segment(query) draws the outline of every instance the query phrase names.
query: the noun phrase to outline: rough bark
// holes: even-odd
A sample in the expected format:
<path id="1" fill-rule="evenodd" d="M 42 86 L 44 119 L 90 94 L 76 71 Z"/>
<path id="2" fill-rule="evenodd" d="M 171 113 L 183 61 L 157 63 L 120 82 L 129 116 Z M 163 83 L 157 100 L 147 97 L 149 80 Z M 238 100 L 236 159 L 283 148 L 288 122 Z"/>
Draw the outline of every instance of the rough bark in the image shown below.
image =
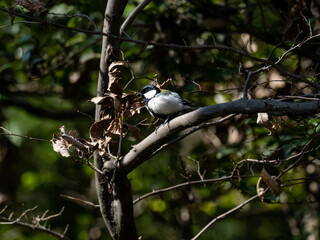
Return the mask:
<path id="1" fill-rule="evenodd" d="M 111 236 L 116 240 L 127 239 L 138 239 L 138 238 L 133 215 L 133 207 L 130 183 L 125 174 L 120 177 L 122 178 L 118 178 L 110 185 L 110 180 L 112 173 L 111 171 L 102 175 L 96 172 L 95 174 L 97 194 L 101 213 Z M 114 61 L 121 59 L 120 45 L 120 41 L 117 39 L 104 36 L 102 46 L 100 66 L 97 91 L 97 96 L 102 96 L 106 91 L 108 84 L 108 66 Z M 128 0 L 108 0 L 106 8 L 103 32 L 114 35 L 119 35 L 120 31 L 121 16 Z M 95 160 L 95 165 L 98 169 L 102 170 L 104 163 L 109 159 L 103 159 L 96 154 L 94 158 Z M 104 111 L 108 111 L 108 109 L 101 109 L 100 105 L 97 105 L 95 117 L 96 121 L 99 121 Z"/>

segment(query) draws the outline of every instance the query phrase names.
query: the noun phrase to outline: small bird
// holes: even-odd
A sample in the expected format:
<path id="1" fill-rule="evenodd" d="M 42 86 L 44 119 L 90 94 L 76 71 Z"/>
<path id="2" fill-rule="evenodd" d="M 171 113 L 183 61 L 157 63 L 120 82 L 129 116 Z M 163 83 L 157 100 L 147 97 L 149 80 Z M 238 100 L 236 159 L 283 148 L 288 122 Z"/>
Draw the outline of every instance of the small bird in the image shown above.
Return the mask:
<path id="1" fill-rule="evenodd" d="M 200 107 L 195 106 L 190 102 L 181 98 L 178 93 L 173 92 L 168 90 L 161 90 L 157 87 L 153 85 L 146 85 L 141 91 L 140 95 L 142 96 L 144 102 L 147 109 L 152 116 L 159 118 L 164 119 L 166 123 L 175 117 L 181 112 L 186 111 L 192 111 Z"/>

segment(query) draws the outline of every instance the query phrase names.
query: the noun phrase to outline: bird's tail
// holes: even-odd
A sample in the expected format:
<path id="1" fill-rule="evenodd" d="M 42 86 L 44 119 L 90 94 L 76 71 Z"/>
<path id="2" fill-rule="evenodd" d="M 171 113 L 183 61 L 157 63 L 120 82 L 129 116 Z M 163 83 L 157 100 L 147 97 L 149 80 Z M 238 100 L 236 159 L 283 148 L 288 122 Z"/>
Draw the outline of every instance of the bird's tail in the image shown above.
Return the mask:
<path id="1" fill-rule="evenodd" d="M 198 106 L 191 102 L 187 100 L 183 99 L 184 110 L 191 111 L 195 110 L 199 108 L 201 107 L 199 106 Z"/>

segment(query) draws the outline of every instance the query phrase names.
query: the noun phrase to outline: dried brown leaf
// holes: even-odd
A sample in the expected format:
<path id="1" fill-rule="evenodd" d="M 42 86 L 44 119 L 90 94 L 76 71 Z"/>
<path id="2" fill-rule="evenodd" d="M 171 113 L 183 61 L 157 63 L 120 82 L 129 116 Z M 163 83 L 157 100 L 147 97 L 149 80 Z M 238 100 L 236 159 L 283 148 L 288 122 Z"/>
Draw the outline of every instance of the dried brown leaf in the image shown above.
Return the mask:
<path id="1" fill-rule="evenodd" d="M 261 178 L 268 186 L 274 194 L 275 196 L 279 196 L 281 192 L 281 187 L 280 180 L 278 179 L 274 176 L 271 177 L 267 171 L 263 168 L 261 172 Z"/>
<path id="2" fill-rule="evenodd" d="M 119 135 L 121 134 L 121 130 L 122 126 L 121 122 L 119 118 L 115 118 L 117 119 L 113 119 L 110 124 L 107 130 L 107 135 L 111 135 L 111 134 L 115 135 Z"/>
<path id="3" fill-rule="evenodd" d="M 71 157 L 71 156 L 68 145 L 61 137 L 56 137 L 58 136 L 54 135 L 52 140 L 51 141 L 52 147 L 53 145 L 53 150 L 55 151 L 64 157 Z"/>
<path id="4" fill-rule="evenodd" d="M 114 101 L 114 110 L 115 116 L 117 116 L 121 113 L 122 109 L 122 105 L 121 101 L 117 98 L 115 98 Z"/>
<path id="5" fill-rule="evenodd" d="M 114 61 L 116 62 L 112 62 L 109 67 L 108 70 L 109 72 L 113 72 L 118 70 L 116 69 L 119 67 L 124 67 L 128 68 L 130 67 L 128 62 L 126 61 Z"/>
<path id="6" fill-rule="evenodd" d="M 124 106 L 128 103 L 129 104 L 133 104 L 134 101 L 136 97 L 136 94 L 129 94 L 123 93 L 122 98 L 122 102 Z"/>
<path id="7" fill-rule="evenodd" d="M 135 98 L 131 104 L 127 103 L 125 107 L 124 117 L 129 118 L 136 114 L 140 114 L 141 110 L 141 109 L 145 107 L 145 104 L 142 98 L 140 96 L 139 98 Z"/>
<path id="8" fill-rule="evenodd" d="M 22 6 L 23 7 L 27 9 L 32 12 L 47 14 L 48 13 L 48 9 L 44 7 L 44 6 L 41 2 L 34 0 L 15 0 L 15 3 Z"/>
<path id="9" fill-rule="evenodd" d="M 107 118 L 100 121 L 96 122 L 95 123 L 91 125 L 89 132 L 90 137 L 93 142 L 95 142 L 100 139 L 100 140 L 104 138 L 106 132 L 109 126 L 110 120 L 111 119 Z"/>
<path id="10" fill-rule="evenodd" d="M 161 89 L 167 89 L 171 82 L 172 82 L 172 78 L 170 78 L 168 79 L 162 83 L 159 87 Z"/>
<path id="11" fill-rule="evenodd" d="M 108 96 L 99 97 L 95 97 L 90 100 L 90 102 L 93 102 L 95 104 L 100 105 L 113 106 L 113 99 L 112 97 L 108 95 Z"/>
<path id="12" fill-rule="evenodd" d="M 121 82 L 120 81 L 122 77 L 122 71 L 124 71 L 123 67 L 124 68 L 128 68 L 129 66 L 128 62 L 124 61 L 119 61 L 111 63 L 108 69 L 109 82 L 107 91 L 115 94 L 120 97 L 122 97 L 122 94 L 123 90 L 119 82 Z"/>
<path id="13" fill-rule="evenodd" d="M 107 152 L 108 147 L 107 147 L 109 143 L 112 139 L 113 138 L 109 136 L 105 136 L 104 139 L 101 139 L 97 141 L 98 145 L 98 149 L 97 147 L 98 153 L 101 157 L 109 155 L 108 150 Z"/>
<path id="14" fill-rule="evenodd" d="M 123 90 L 121 86 L 118 82 L 118 79 L 117 79 L 113 77 L 109 78 L 109 80 L 108 91 L 115 94 L 120 97 L 122 96 L 122 94 Z"/>
<path id="15" fill-rule="evenodd" d="M 279 117 L 270 117 L 268 113 L 258 113 L 257 122 L 258 125 L 266 128 L 270 131 L 269 136 L 277 130 L 281 130 L 281 118 Z"/>
<path id="16" fill-rule="evenodd" d="M 280 179 L 274 176 L 270 176 L 268 172 L 263 168 L 261 172 L 261 176 L 258 181 L 257 183 L 256 190 L 257 188 L 257 192 L 262 202 L 263 200 L 263 194 L 265 190 L 265 187 L 268 186 L 271 190 L 275 196 L 279 196 L 282 190 L 281 189 L 281 184 Z"/>

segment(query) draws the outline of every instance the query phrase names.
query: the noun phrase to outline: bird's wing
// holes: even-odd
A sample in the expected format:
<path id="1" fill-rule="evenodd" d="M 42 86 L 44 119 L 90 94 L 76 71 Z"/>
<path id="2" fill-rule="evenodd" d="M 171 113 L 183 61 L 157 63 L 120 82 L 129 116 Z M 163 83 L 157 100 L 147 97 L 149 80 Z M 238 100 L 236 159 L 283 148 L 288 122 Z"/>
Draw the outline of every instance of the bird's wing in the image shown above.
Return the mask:
<path id="1" fill-rule="evenodd" d="M 161 90 L 161 93 L 167 95 L 171 94 L 172 95 L 176 98 L 181 100 L 181 102 L 183 105 L 183 110 L 194 110 L 200 107 L 198 106 L 197 106 L 193 103 L 187 100 L 181 98 L 181 97 L 178 93 L 167 90 Z"/>

